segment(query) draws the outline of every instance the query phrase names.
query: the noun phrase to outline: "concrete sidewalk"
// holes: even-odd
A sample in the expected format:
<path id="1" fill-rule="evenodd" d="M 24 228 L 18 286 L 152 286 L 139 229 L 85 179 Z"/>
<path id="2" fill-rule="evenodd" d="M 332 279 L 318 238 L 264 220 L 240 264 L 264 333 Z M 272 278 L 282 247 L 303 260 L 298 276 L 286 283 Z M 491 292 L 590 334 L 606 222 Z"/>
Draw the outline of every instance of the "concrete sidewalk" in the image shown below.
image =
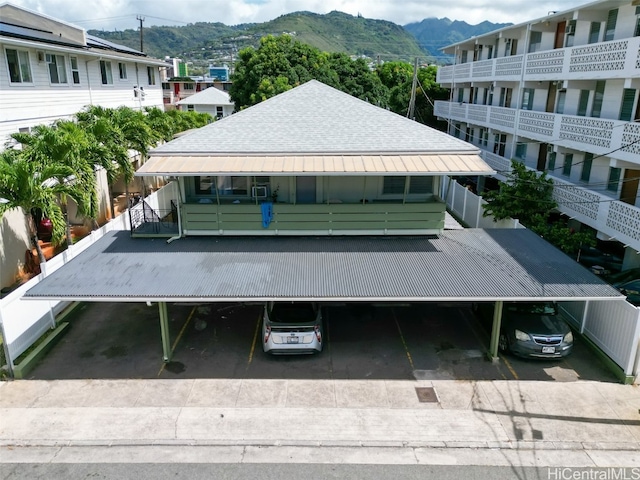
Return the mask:
<path id="1" fill-rule="evenodd" d="M 452 380 L 415 381 L 197 379 L 193 380 L 113 380 L 15 381 L 0 383 L 0 446 L 110 446 L 151 445 L 345 447 L 471 448 L 475 449 L 629 451 L 640 461 L 640 386 L 593 382 L 456 381 Z M 428 403 L 420 402 L 416 389 L 432 387 L 436 396 Z"/>

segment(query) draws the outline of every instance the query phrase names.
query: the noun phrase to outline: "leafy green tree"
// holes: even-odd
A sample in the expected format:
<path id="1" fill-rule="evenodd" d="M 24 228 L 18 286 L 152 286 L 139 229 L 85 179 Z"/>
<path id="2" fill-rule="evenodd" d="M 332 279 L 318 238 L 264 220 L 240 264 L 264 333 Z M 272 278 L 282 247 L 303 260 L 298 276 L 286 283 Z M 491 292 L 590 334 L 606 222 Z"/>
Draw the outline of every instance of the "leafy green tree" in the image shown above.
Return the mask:
<path id="1" fill-rule="evenodd" d="M 483 217 L 492 216 L 497 220 L 512 218 L 518 219 L 525 226 L 568 254 L 576 253 L 582 245 L 595 245 L 595 239 L 592 233 L 575 231 L 563 224 L 550 222 L 550 216 L 557 208 L 557 204 L 553 197 L 554 183 L 552 179 L 548 178 L 546 172 L 541 173 L 527 168 L 522 162 L 512 161 L 512 170 L 507 176 L 507 181 L 500 184 L 499 190 L 484 192 L 483 197 L 487 203 L 483 205 L 484 210 Z"/>
<path id="2" fill-rule="evenodd" d="M 64 215 L 58 199 L 67 196 L 71 197 L 80 205 L 83 201 L 83 195 L 75 185 L 67 182 L 60 182 L 59 179 L 72 177 L 75 173 L 70 166 L 58 163 L 33 161 L 25 152 L 12 149 L 8 149 L 0 152 L 0 206 L 0 218 L 6 211 L 16 208 L 21 208 L 24 213 L 32 246 L 36 249 L 41 264 L 46 261 L 38 240 L 38 231 L 33 212 L 37 210 L 52 221 L 52 236 L 51 240 L 54 245 L 59 245 L 64 240 L 66 225 Z"/>
<path id="3" fill-rule="evenodd" d="M 238 110 L 258 103 L 308 81 L 314 79 L 374 104 L 386 107 L 387 91 L 375 74 L 370 71 L 363 59 L 353 61 L 345 53 L 328 53 L 306 44 L 296 41 L 288 35 L 262 37 L 259 48 L 248 47 L 240 51 L 229 93 Z"/>

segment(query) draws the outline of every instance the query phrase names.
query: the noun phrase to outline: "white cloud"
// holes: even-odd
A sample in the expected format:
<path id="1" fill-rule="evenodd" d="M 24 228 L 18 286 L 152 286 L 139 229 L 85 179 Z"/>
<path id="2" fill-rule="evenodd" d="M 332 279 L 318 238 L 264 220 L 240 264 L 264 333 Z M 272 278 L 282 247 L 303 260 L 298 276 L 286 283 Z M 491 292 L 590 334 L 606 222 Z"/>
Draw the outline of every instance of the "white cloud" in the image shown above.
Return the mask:
<path id="1" fill-rule="evenodd" d="M 586 0 L 564 0 L 532 2 L 528 0 L 460 0 L 453 2 L 449 0 L 337 0 L 183 0 L 179 2 L 172 0 L 97 0 L 80 2 L 76 0 L 7 0 L 11 3 L 90 29 L 120 30 L 138 27 L 139 23 L 135 18 L 139 15 L 145 18 L 144 25 L 181 25 L 198 22 L 221 22 L 227 25 L 267 21 L 284 14 L 304 10 L 322 14 L 337 10 L 353 15 L 362 14 L 365 18 L 383 19 L 402 25 L 432 17 L 447 17 L 452 20 L 463 20 L 473 25 L 486 20 L 496 23 L 518 23 L 545 16 L 552 10 L 565 10 L 584 4 Z"/>

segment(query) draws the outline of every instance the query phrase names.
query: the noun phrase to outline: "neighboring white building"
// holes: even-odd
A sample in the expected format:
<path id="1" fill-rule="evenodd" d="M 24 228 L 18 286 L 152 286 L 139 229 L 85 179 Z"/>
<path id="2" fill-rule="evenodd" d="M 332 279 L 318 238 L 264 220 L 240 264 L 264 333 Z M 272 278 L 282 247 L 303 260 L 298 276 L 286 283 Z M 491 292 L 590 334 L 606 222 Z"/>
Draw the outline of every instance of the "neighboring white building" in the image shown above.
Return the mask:
<path id="1" fill-rule="evenodd" d="M 159 69 L 166 66 L 163 61 L 147 57 L 144 53 L 88 35 L 84 29 L 50 17 L 9 4 L 1 4 L 0 9 L 0 143 L 4 144 L 10 134 L 20 131 L 26 131 L 37 124 L 47 124 L 57 119 L 70 117 L 88 105 L 98 105 L 108 108 L 126 106 L 137 109 L 149 106 L 163 107 L 161 78 Z"/>
<path id="2" fill-rule="evenodd" d="M 442 51 L 455 56 L 455 65 L 439 68 L 437 80 L 442 86 L 452 89 L 451 101 L 436 101 L 435 115 L 449 121 L 449 132 L 480 147 L 485 161 L 498 171 L 497 178 L 502 179 L 510 169 L 510 159 L 519 159 L 532 169 L 547 171 L 556 184 L 555 197 L 561 211 L 572 219 L 596 229 L 601 240 L 615 240 L 625 247 L 624 268 L 640 264 L 640 204 L 639 198 L 640 162 L 640 106 L 638 99 L 640 84 L 640 0 L 599 0 L 567 11 L 549 12 L 548 16 L 498 30 L 448 46 Z"/>
<path id="3" fill-rule="evenodd" d="M 163 61 L 147 57 L 144 53 L 88 35 L 83 28 L 4 2 L 0 7 L 0 149 L 4 148 L 12 133 L 27 132 L 36 125 L 49 124 L 58 119 L 68 119 L 88 105 L 97 105 L 107 108 L 126 106 L 136 109 L 155 106 L 164 109 L 160 72 L 166 66 Z M 0 287 L 12 285 L 25 259 L 25 250 L 30 247 L 24 217 L 21 211 L 10 211 L 0 221 Z M 110 207 L 106 186 L 100 193 L 101 211 L 99 221 L 106 221 Z M 105 175 L 99 175 L 99 181 L 106 185 Z M 71 217 L 75 210 L 70 206 Z"/>
<path id="4" fill-rule="evenodd" d="M 234 110 L 234 103 L 231 101 L 228 93 L 214 87 L 209 87 L 182 100 L 176 103 L 180 109 L 186 111 L 194 111 L 204 113 L 208 113 L 214 117 L 219 119 L 232 114 Z"/>

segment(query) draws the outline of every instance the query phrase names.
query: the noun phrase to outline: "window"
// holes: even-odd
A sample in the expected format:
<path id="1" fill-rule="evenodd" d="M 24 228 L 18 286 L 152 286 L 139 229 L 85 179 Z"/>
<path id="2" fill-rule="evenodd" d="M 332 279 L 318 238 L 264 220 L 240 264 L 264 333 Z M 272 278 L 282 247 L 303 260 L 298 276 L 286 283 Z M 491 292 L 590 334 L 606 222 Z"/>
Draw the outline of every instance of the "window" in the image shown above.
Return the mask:
<path id="1" fill-rule="evenodd" d="M 588 183 L 590 179 L 590 174 L 592 166 L 593 158 L 593 153 L 585 153 L 582 169 L 580 180 L 584 182 Z"/>
<path id="2" fill-rule="evenodd" d="M 192 104 L 187 104 L 187 111 L 195 111 L 194 105 Z"/>
<path id="3" fill-rule="evenodd" d="M 566 97 L 566 91 L 563 90 L 558 92 L 557 96 L 556 113 L 560 114 L 564 114 L 564 109 Z"/>
<path id="4" fill-rule="evenodd" d="M 121 62 L 118 62 L 119 75 L 119 79 L 121 80 L 125 80 L 127 79 L 127 75 L 126 64 Z"/>
<path id="5" fill-rule="evenodd" d="M 11 83 L 32 83 L 32 78 L 28 52 L 26 51 L 11 49 L 6 49 L 6 54 L 9 73 Z"/>
<path id="6" fill-rule="evenodd" d="M 433 193 L 433 177 L 429 176 L 419 176 L 414 177 L 410 177 L 409 188 L 409 194 L 428 194 Z"/>
<path id="7" fill-rule="evenodd" d="M 636 17 L 636 21 L 634 33 L 634 36 L 640 36 L 640 6 L 638 6 L 635 11 Z"/>
<path id="8" fill-rule="evenodd" d="M 216 117 L 219 119 L 223 117 L 223 107 L 219 106 L 217 106 L 216 109 Z"/>
<path id="9" fill-rule="evenodd" d="M 586 116 L 587 112 L 587 108 L 589 99 L 590 91 L 588 90 L 581 90 L 580 93 L 579 102 L 577 112 L 577 116 Z"/>
<path id="10" fill-rule="evenodd" d="M 605 86 L 607 81 L 597 81 L 594 95 L 594 99 L 592 107 L 591 116 L 596 118 L 600 118 L 603 101 Z"/>
<path id="11" fill-rule="evenodd" d="M 404 176 L 385 176 L 383 179 L 383 195 L 403 195 L 405 191 L 405 186 L 408 178 Z M 433 192 L 433 177 L 429 176 L 419 176 L 409 178 L 408 194 L 429 194 Z"/>
<path id="12" fill-rule="evenodd" d="M 148 85 L 154 85 L 156 84 L 155 73 L 155 69 L 154 67 L 148 66 L 147 69 L 148 81 Z"/>
<path id="13" fill-rule="evenodd" d="M 406 181 L 406 177 L 402 176 L 385 176 L 383 180 L 383 194 L 388 195 L 394 194 L 396 195 L 400 195 L 404 194 L 405 185 Z"/>
<path id="14" fill-rule="evenodd" d="M 528 52 L 531 53 L 541 50 L 542 38 L 542 32 L 541 32 L 534 31 L 530 32 L 530 43 Z"/>
<path id="15" fill-rule="evenodd" d="M 634 109 L 633 109 L 635 101 L 636 93 L 636 89 L 623 89 L 623 95 L 622 102 L 619 119 L 625 121 L 631 121 L 633 116 Z"/>
<path id="16" fill-rule="evenodd" d="M 500 94 L 499 105 L 499 106 L 507 108 L 511 107 L 512 88 L 501 88 Z"/>
<path id="17" fill-rule="evenodd" d="M 77 85 L 80 84 L 80 77 L 79 72 L 78 61 L 77 57 L 71 56 L 73 57 L 70 57 L 71 70 L 73 83 Z"/>
<path id="18" fill-rule="evenodd" d="M 618 187 L 620 182 L 621 170 L 620 168 L 610 167 L 609 172 L 609 178 L 607 184 L 607 190 L 611 191 L 616 192 L 618 191 Z"/>
<path id="19" fill-rule="evenodd" d="M 171 89 L 170 85 L 171 84 L 167 82 L 163 82 L 162 85 L 162 89 L 165 90 L 169 90 Z"/>
<path id="20" fill-rule="evenodd" d="M 482 128 L 480 136 L 480 141 L 481 145 L 487 147 L 488 145 L 488 138 L 489 134 L 488 130 Z"/>
<path id="21" fill-rule="evenodd" d="M 462 64 L 467 63 L 468 56 L 468 52 L 465 50 L 464 49 L 461 53 L 461 62 Z"/>
<path id="22" fill-rule="evenodd" d="M 487 59 L 492 59 L 493 55 L 494 46 L 488 46 L 487 49 Z"/>
<path id="23" fill-rule="evenodd" d="M 618 13 L 618 9 L 613 9 L 609 11 L 606 26 L 605 32 L 604 41 L 609 41 L 614 39 L 615 30 L 616 26 Z"/>
<path id="24" fill-rule="evenodd" d="M 523 88 L 522 105 L 521 109 L 526 110 L 532 110 L 533 108 L 533 102 L 535 90 L 532 88 L 525 88 L 524 90 Z"/>
<path id="25" fill-rule="evenodd" d="M 598 43 L 599 41 L 600 34 L 601 24 L 600 22 L 591 22 L 590 32 L 588 42 L 589 44 Z"/>
<path id="26" fill-rule="evenodd" d="M 525 143 L 517 143 L 516 147 L 515 156 L 517 158 L 523 160 L 525 160 L 527 155 L 527 144 Z"/>
<path id="27" fill-rule="evenodd" d="M 473 128 L 469 126 L 466 127 L 465 137 L 465 141 L 471 143 L 473 142 Z"/>
<path id="28" fill-rule="evenodd" d="M 182 89 L 187 90 L 194 90 L 195 88 L 193 83 L 184 83 L 183 86 L 184 88 Z"/>
<path id="29" fill-rule="evenodd" d="M 457 94 L 457 100 L 460 104 L 461 103 L 464 101 L 464 90 L 463 88 L 459 88 Z"/>
<path id="30" fill-rule="evenodd" d="M 555 167 L 557 152 L 554 151 L 549 153 L 548 158 L 548 170 L 552 172 L 555 170 Z"/>
<path id="31" fill-rule="evenodd" d="M 111 62 L 102 60 L 100 60 L 101 81 L 103 85 L 109 85 L 113 84 L 113 79 L 112 75 Z"/>
<path id="32" fill-rule="evenodd" d="M 571 173 L 571 171 L 573 160 L 573 154 L 566 154 L 565 153 L 564 158 L 562 173 L 563 175 L 569 177 Z"/>
<path id="33" fill-rule="evenodd" d="M 195 183 L 195 191 L 196 195 L 209 195 L 230 196 L 248 196 L 249 191 L 248 187 L 249 183 L 249 177 L 233 176 L 199 176 L 194 177 Z"/>
<path id="34" fill-rule="evenodd" d="M 453 134 L 456 138 L 460 138 L 461 127 L 461 123 L 460 125 L 459 123 L 454 125 L 454 130 Z"/>
<path id="35" fill-rule="evenodd" d="M 66 64 L 64 56 L 60 55 L 52 54 L 46 54 L 46 61 L 48 65 L 50 80 L 51 84 L 66 84 L 67 82 Z"/>
<path id="36" fill-rule="evenodd" d="M 575 35 L 576 28 L 577 22 L 576 20 L 570 20 L 567 24 L 565 32 L 566 32 L 566 36 L 565 47 L 570 47 L 574 45 Z"/>

